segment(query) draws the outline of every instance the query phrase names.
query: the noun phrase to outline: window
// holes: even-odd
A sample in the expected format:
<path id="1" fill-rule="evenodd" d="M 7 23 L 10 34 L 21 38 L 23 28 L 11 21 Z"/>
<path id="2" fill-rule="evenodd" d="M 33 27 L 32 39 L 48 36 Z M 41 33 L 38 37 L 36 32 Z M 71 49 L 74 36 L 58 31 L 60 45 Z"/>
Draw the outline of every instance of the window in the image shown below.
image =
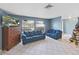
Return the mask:
<path id="1" fill-rule="evenodd" d="M 30 20 L 23 20 L 22 23 L 22 31 L 35 31 L 33 30 L 43 31 L 44 33 L 45 29 L 45 26 L 44 21 L 40 21 Z"/>
<path id="2" fill-rule="evenodd" d="M 36 21 L 36 30 L 46 31 L 45 30 L 45 26 L 44 21 Z"/>
<path id="3" fill-rule="evenodd" d="M 22 23 L 22 30 L 25 31 L 33 31 L 34 29 L 34 21 L 32 20 L 23 20 Z"/>

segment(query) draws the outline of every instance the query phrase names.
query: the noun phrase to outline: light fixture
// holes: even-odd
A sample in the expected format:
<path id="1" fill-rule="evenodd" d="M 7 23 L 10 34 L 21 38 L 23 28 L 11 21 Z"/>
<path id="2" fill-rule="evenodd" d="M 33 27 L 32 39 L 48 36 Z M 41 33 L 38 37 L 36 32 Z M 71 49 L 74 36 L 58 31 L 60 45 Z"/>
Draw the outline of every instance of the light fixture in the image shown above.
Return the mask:
<path id="1" fill-rule="evenodd" d="M 77 18 L 76 16 L 69 16 L 68 19 L 72 19 Z"/>
<path id="2" fill-rule="evenodd" d="M 70 19 L 74 17 L 70 16 L 67 18 Z"/>
<path id="3" fill-rule="evenodd" d="M 48 3 L 45 7 L 45 8 L 49 8 L 54 7 L 53 5 L 49 4 Z"/>

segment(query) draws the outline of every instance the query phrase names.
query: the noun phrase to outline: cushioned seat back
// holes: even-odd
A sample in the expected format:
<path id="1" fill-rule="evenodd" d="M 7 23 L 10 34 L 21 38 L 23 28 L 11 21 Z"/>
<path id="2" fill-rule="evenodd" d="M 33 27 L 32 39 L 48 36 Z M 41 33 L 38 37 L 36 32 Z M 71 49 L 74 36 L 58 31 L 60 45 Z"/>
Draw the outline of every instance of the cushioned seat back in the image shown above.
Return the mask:
<path id="1" fill-rule="evenodd" d="M 56 30 L 56 33 L 62 33 L 62 31 L 58 30 Z"/>
<path id="2" fill-rule="evenodd" d="M 56 33 L 56 30 L 52 30 L 52 33 Z"/>
<path id="3" fill-rule="evenodd" d="M 34 31 L 30 32 L 30 35 L 33 36 L 34 36 Z"/>
<path id="4" fill-rule="evenodd" d="M 40 31 L 34 31 L 34 35 L 41 35 L 43 33 Z"/>
<path id="5" fill-rule="evenodd" d="M 46 32 L 50 33 L 52 30 L 51 29 Z"/>
<path id="6" fill-rule="evenodd" d="M 24 33 L 27 37 L 37 35 L 41 35 L 43 33 L 40 31 L 34 31 L 30 32 L 24 32 Z"/>
<path id="7" fill-rule="evenodd" d="M 55 33 L 57 31 L 53 29 L 51 29 L 46 32 L 51 33 Z"/>

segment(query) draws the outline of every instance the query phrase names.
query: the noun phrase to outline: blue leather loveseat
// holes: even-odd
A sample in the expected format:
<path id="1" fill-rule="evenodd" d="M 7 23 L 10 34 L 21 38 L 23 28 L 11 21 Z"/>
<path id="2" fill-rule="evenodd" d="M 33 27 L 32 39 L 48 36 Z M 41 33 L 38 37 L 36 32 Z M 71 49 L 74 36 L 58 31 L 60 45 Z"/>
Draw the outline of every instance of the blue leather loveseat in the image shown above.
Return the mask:
<path id="1" fill-rule="evenodd" d="M 22 35 L 22 43 L 24 44 L 35 41 L 45 39 L 45 34 L 44 34 L 40 31 L 34 31 L 30 32 L 23 32 Z"/>
<path id="2" fill-rule="evenodd" d="M 51 29 L 47 31 L 46 34 L 48 36 L 54 39 L 56 39 L 56 40 L 61 38 L 62 36 L 62 31 L 61 30 L 57 30 Z"/>

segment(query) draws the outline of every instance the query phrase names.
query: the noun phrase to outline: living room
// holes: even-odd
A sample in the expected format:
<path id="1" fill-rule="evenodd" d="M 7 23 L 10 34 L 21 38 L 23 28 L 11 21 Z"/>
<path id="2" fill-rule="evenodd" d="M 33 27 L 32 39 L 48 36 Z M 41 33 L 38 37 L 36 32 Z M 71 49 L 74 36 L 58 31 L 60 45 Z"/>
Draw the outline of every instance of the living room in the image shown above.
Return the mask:
<path id="1" fill-rule="evenodd" d="M 56 3 L 35 3 L 37 4 L 33 3 L 26 4 L 22 3 L 20 4 L 14 3 L 16 4 L 11 4 L 3 3 L 5 4 L 0 4 L 0 6 L 1 10 L 0 8 L 1 22 L 0 20 L 2 27 L 3 25 L 2 32 L 2 38 L 0 36 L 0 39 L 2 39 L 0 45 L 1 44 L 2 45 L 1 49 L 3 49 L 3 54 L 8 55 L 19 55 L 17 54 L 22 55 L 59 55 L 57 54 L 61 55 L 68 54 L 66 55 L 70 54 L 74 55 L 75 54 L 79 54 L 78 52 L 79 50 L 79 46 L 75 44 L 77 43 L 77 41 L 74 45 L 75 40 L 73 43 L 69 40 L 72 38 L 73 34 L 73 29 L 74 31 L 76 24 L 78 27 L 78 12 L 77 12 L 79 9 L 78 10 L 79 5 L 78 7 L 79 4 L 72 4 L 66 3 L 68 4 L 60 3 L 62 4 Z M 9 37 L 11 38 L 8 38 Z"/>

